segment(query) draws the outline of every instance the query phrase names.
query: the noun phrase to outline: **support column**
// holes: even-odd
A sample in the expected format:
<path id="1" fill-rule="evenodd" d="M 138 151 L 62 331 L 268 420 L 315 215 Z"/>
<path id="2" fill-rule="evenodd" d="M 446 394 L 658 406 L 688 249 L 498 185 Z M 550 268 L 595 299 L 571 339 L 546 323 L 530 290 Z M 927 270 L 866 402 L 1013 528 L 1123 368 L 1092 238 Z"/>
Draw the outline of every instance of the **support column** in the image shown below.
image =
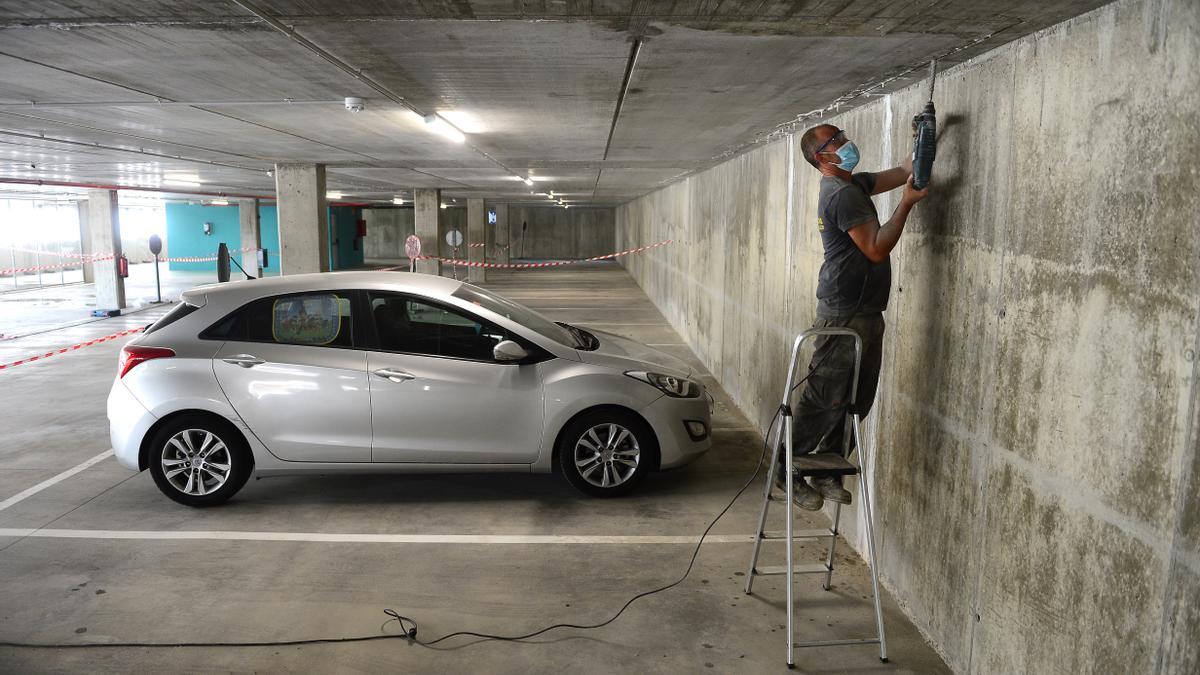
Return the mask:
<path id="1" fill-rule="evenodd" d="M 487 218 L 483 198 L 472 198 L 467 200 L 467 225 L 466 229 L 467 257 L 468 261 L 481 263 L 485 262 L 487 235 Z M 468 267 L 467 281 L 471 283 L 481 283 L 486 281 L 486 269 L 481 267 Z M 475 244 L 484 244 L 484 246 L 472 246 Z"/>
<path id="2" fill-rule="evenodd" d="M 243 250 L 240 255 L 241 264 L 246 271 L 253 276 L 262 277 L 262 270 L 258 265 L 258 257 L 257 252 L 261 247 L 261 240 L 258 199 L 240 199 L 238 203 L 239 207 L 240 240 L 242 249 L 250 248 L 250 251 Z M 273 255 L 278 255 L 277 250 Z"/>
<path id="3" fill-rule="evenodd" d="M 438 255 L 440 240 L 438 222 L 440 211 L 440 189 L 414 189 L 414 205 L 415 233 L 421 240 L 422 255 Z M 416 264 L 416 272 L 426 274 L 441 275 L 441 263 L 437 260 L 419 260 Z"/>
<path id="4" fill-rule="evenodd" d="M 509 230 L 509 208 L 507 204 L 496 204 L 492 207 L 496 210 L 496 222 L 493 229 L 493 260 L 498 263 L 510 263 L 511 242 Z"/>
<path id="5" fill-rule="evenodd" d="M 88 220 L 89 200 L 81 200 L 77 202 L 77 207 L 80 235 L 81 253 L 86 261 L 93 251 L 92 232 Z M 90 262 L 84 262 L 82 269 L 84 283 L 94 283 L 94 265 Z"/>
<path id="6" fill-rule="evenodd" d="M 281 274 L 298 274 L 330 271 L 328 219 L 325 166 L 321 164 L 277 164 L 275 169 L 280 246 L 279 257 Z"/>
<path id="7" fill-rule="evenodd" d="M 122 255 L 117 196 L 116 190 L 104 190 L 94 189 L 88 191 L 87 210 L 87 220 L 92 236 L 92 245 L 93 253 L 99 256 L 113 256 L 109 259 L 93 263 L 97 309 L 124 309 L 126 305 L 124 281 L 118 274 L 118 258 Z"/>

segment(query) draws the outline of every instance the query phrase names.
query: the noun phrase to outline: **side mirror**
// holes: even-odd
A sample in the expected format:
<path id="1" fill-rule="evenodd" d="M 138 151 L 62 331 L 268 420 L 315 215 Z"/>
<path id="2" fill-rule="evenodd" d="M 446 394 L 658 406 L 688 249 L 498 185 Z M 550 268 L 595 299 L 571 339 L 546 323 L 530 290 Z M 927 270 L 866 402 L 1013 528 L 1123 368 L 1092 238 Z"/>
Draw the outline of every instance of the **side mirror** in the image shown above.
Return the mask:
<path id="1" fill-rule="evenodd" d="M 510 362 L 523 360 L 529 356 L 528 352 L 518 344 L 511 340 L 505 340 L 495 345 L 493 350 L 494 360 L 504 362 Z"/>

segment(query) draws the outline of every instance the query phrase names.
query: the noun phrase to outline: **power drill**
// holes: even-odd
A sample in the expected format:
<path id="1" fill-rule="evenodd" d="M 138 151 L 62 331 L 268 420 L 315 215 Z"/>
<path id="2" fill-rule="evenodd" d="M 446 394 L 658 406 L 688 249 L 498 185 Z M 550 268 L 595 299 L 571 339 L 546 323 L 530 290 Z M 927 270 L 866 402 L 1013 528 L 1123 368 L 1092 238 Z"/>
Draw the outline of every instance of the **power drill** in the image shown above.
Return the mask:
<path id="1" fill-rule="evenodd" d="M 933 97 L 936 60 L 930 62 L 929 77 L 930 81 L 929 100 L 922 112 L 913 118 L 913 135 L 914 139 L 913 160 L 913 187 L 918 190 L 926 188 L 930 184 L 932 168 L 936 153 L 936 115 Z"/>

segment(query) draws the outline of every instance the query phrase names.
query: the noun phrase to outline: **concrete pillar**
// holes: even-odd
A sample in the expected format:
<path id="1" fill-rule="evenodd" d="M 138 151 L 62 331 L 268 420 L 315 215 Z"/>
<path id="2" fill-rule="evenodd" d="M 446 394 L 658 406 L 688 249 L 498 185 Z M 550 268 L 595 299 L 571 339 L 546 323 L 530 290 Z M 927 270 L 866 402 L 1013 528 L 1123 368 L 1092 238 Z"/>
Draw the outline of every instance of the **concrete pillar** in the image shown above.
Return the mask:
<path id="1" fill-rule="evenodd" d="M 88 189 L 88 208 L 87 221 L 92 234 L 92 251 L 99 256 L 113 256 L 109 259 L 95 262 L 93 266 L 97 309 L 124 309 L 126 305 L 124 281 L 118 274 L 118 259 L 122 252 L 118 209 L 117 194 L 116 190 Z"/>
<path id="2" fill-rule="evenodd" d="M 246 271 L 253 276 L 262 277 L 262 270 L 258 265 L 257 250 L 261 248 L 261 239 L 259 215 L 259 199 L 240 199 L 238 203 L 239 207 L 240 241 L 242 249 L 254 249 L 249 251 L 243 250 L 240 255 L 241 264 Z M 278 251 L 268 253 L 278 256 Z"/>
<path id="3" fill-rule="evenodd" d="M 422 255 L 437 255 L 439 250 L 439 230 L 438 223 L 440 211 L 440 190 L 434 189 L 414 189 L 414 205 L 415 233 L 421 240 Z M 419 260 L 416 264 L 416 272 L 426 274 L 441 275 L 441 262 L 436 260 Z"/>
<path id="4" fill-rule="evenodd" d="M 325 166 L 320 164 L 277 164 L 275 168 L 280 248 L 278 256 L 281 274 L 298 274 L 330 271 L 328 221 Z"/>
<path id="5" fill-rule="evenodd" d="M 487 237 L 487 217 L 483 198 L 472 198 L 467 200 L 467 225 L 466 229 L 467 257 L 469 262 L 477 262 L 481 263 L 485 261 Z M 471 283 L 483 283 L 486 279 L 486 269 L 481 267 L 468 267 L 467 281 Z M 471 246 L 475 244 L 483 244 L 486 246 Z"/>
<path id="6" fill-rule="evenodd" d="M 77 204 L 78 217 L 80 233 L 81 253 L 85 258 L 91 255 L 93 250 L 92 234 L 88 218 L 89 200 L 79 200 Z M 94 283 L 94 268 L 93 264 L 89 262 L 85 262 L 82 267 L 83 279 L 84 283 Z"/>
<path id="7" fill-rule="evenodd" d="M 507 204 L 493 204 L 496 214 L 496 222 L 493 228 L 493 237 L 492 246 L 488 247 L 492 250 L 493 261 L 499 263 L 506 263 L 510 262 L 511 243 L 509 229 L 509 208 Z"/>

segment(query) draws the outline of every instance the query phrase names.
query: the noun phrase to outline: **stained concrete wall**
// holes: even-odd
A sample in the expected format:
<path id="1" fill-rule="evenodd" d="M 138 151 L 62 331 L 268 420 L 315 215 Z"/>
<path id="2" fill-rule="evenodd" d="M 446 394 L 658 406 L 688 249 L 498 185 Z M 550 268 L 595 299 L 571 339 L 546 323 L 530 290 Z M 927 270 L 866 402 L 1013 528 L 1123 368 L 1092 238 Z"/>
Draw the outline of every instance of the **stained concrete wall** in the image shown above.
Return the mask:
<path id="1" fill-rule="evenodd" d="M 893 259 L 894 277 L 881 386 L 866 443 L 877 455 L 873 471 L 883 581 L 956 671 L 975 673 L 1200 673 L 1200 392 L 1197 381 L 1200 323 L 1200 3 L 1121 1 L 993 51 L 939 76 L 936 96 L 942 132 L 933 195 L 916 208 Z M 821 245 L 814 223 L 818 175 L 785 138 L 617 209 L 618 248 L 672 237 L 680 243 L 622 261 L 743 410 L 764 429 L 780 397 L 787 345 L 813 318 Z M 909 119 L 924 103 L 919 85 L 826 121 L 847 129 L 863 150 L 865 171 L 895 165 L 910 148 Z M 891 215 L 896 196 L 876 197 L 882 218 Z M 861 534 L 852 519 L 850 535 L 862 551 Z"/>
<path id="2" fill-rule="evenodd" d="M 531 207 L 514 205 L 509 207 L 509 217 L 511 256 L 515 258 L 538 259 L 577 259 L 613 253 L 615 213 L 613 208 L 587 208 Z"/>
<path id="3" fill-rule="evenodd" d="M 579 259 L 614 252 L 614 233 L 615 213 L 613 208 L 570 208 L 509 206 L 510 254 L 512 258 Z M 367 223 L 366 258 L 383 260 L 404 258 L 404 241 L 413 231 L 413 210 L 409 208 L 367 209 L 363 211 Z M 448 208 L 441 211 L 439 221 L 441 256 L 450 257 L 451 251 L 445 240 L 445 233 L 452 229 L 459 229 L 466 238 L 466 208 Z M 460 258 L 466 259 L 466 251 L 460 248 Z M 522 233 L 522 224 L 527 225 Z"/>

